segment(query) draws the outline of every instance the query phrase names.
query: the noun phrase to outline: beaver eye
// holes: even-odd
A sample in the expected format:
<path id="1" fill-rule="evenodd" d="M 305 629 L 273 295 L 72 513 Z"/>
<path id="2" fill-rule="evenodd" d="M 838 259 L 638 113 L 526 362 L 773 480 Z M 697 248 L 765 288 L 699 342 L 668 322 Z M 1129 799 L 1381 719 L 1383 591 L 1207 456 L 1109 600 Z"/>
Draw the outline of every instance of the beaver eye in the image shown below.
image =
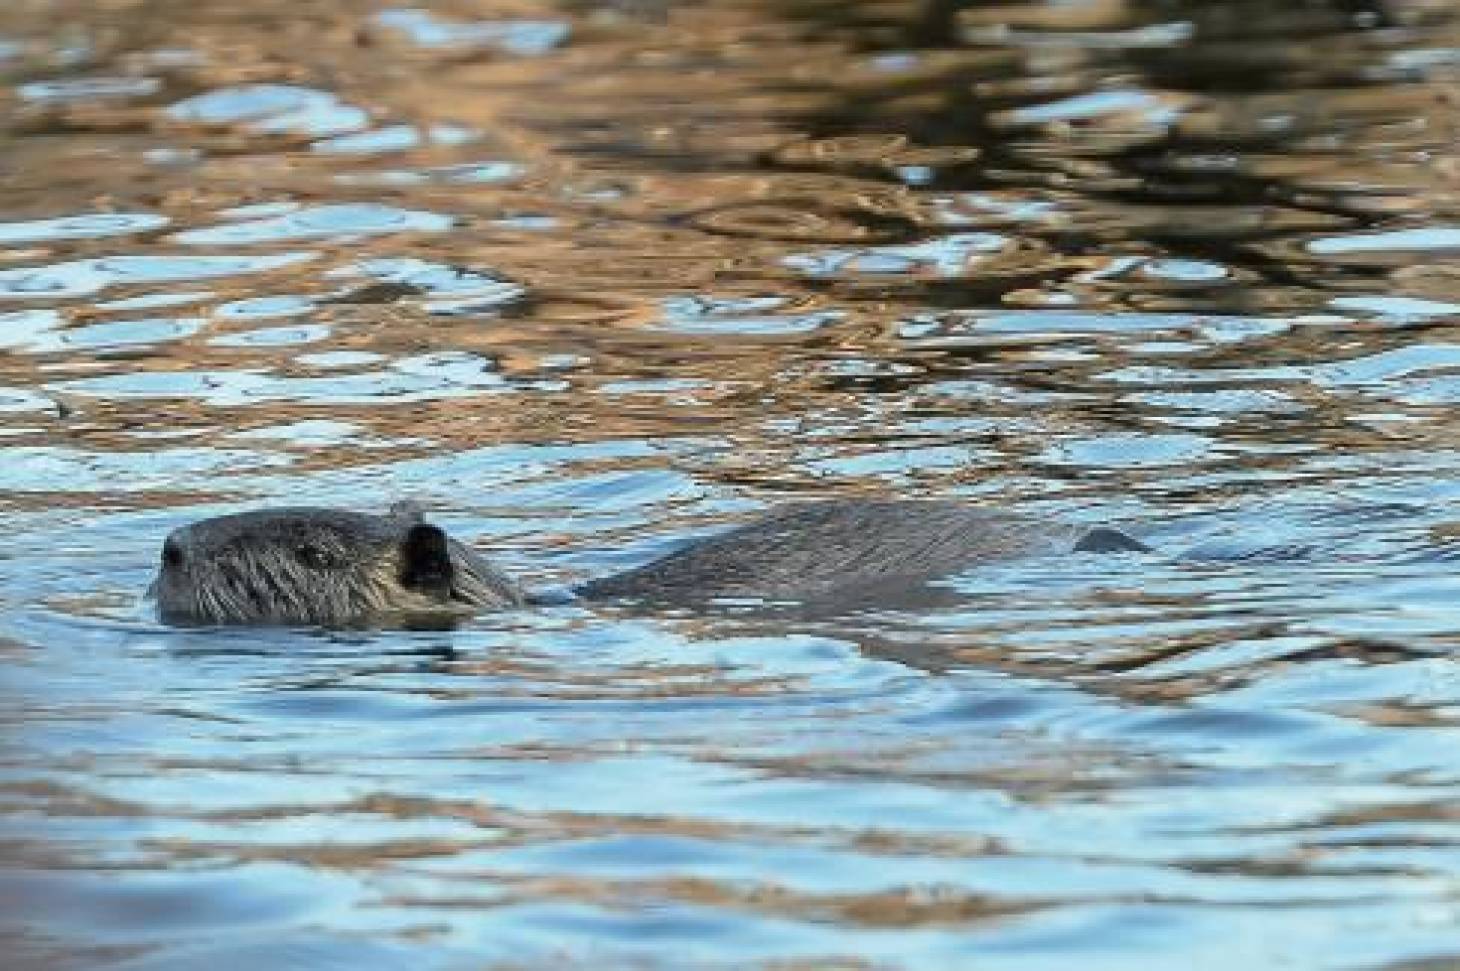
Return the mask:
<path id="1" fill-rule="evenodd" d="M 180 568 L 183 562 L 184 556 L 181 547 L 176 543 L 169 539 L 164 544 L 162 551 L 162 559 L 164 566 L 172 568 Z"/>
<path id="2" fill-rule="evenodd" d="M 308 544 L 303 544 L 295 548 L 295 555 L 297 560 L 306 567 L 321 569 L 328 567 L 332 564 L 331 556 L 321 547 Z"/>

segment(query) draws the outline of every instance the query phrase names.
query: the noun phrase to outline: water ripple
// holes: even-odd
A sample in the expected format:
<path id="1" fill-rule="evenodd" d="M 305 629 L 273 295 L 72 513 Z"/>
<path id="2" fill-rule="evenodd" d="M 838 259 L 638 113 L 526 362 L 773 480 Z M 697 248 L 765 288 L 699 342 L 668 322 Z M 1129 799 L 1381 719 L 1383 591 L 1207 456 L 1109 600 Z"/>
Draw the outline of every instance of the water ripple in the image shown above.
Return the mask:
<path id="1" fill-rule="evenodd" d="M 169 115 L 178 121 L 214 125 L 244 123 L 261 132 L 294 132 L 311 135 L 336 135 L 361 129 L 368 123 L 368 115 L 362 109 L 340 102 L 336 96 L 321 90 L 283 84 L 256 84 L 220 89 L 180 101 L 168 109 Z"/>
<path id="2" fill-rule="evenodd" d="M 184 231 L 170 237 L 176 242 L 193 245 L 232 245 L 320 238 L 341 238 L 408 231 L 425 232 L 444 232 L 452 227 L 453 218 L 429 212 L 405 210 L 378 204 L 363 203 L 320 206 L 298 210 L 270 218 L 236 221 L 221 226 Z"/>
<path id="3" fill-rule="evenodd" d="M 111 256 L 35 268 L 0 270 L 0 299 L 54 299 L 90 295 L 117 285 L 195 280 L 263 272 L 296 264 L 314 258 L 312 253 L 296 252 L 253 256 Z"/>

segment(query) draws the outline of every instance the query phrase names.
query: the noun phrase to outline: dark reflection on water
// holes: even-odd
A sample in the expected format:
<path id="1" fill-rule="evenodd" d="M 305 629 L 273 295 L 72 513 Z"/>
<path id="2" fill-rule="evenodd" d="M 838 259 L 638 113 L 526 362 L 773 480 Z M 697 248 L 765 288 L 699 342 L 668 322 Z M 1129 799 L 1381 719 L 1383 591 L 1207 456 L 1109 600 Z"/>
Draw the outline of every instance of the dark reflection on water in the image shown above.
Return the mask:
<path id="1" fill-rule="evenodd" d="M 371 0 L 233 3 L 20 1 L 0 6 L 0 928 L 7 968 L 510 967 L 1448 967 L 1460 961 L 1457 558 L 1460 470 L 1451 422 L 1460 362 L 1460 18 L 1449 0 L 957 2 L 445 2 L 409 9 Z M 1065 520 L 1124 523 L 1156 552 L 1006 564 L 949 581 L 926 599 L 827 616 L 736 607 L 659 615 L 570 604 L 482 617 L 455 632 L 349 633 L 164 630 L 138 601 L 165 530 L 204 514 L 282 500 L 372 508 L 409 494 L 534 583 L 564 583 L 639 562 L 701 530 L 787 496 L 886 494 L 961 496 Z"/>

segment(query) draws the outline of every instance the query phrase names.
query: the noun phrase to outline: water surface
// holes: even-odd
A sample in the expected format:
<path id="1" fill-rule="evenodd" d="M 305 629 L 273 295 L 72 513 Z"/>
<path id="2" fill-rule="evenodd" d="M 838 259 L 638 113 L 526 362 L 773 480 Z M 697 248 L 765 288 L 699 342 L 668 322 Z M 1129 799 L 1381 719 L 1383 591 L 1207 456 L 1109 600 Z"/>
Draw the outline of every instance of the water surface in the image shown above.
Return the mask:
<path id="1" fill-rule="evenodd" d="M 1460 963 L 1460 577 L 1460 452 L 1452 428 L 1460 391 L 1460 12 L 1447 0 L 1125 0 L 1058 3 L 448 0 L 411 8 L 375 1 L 14 0 L 0 8 L 0 922 L 7 968 L 293 968 L 1442 968 Z M 940 597 L 821 618 L 742 605 L 662 615 L 576 604 L 486 616 L 448 632 L 186 631 L 160 627 L 141 598 L 165 530 L 205 515 L 287 501 L 376 509 L 407 495 L 535 584 L 565 583 L 626 566 L 780 500 L 837 495 L 956 496 L 1062 520 L 1123 524 L 1155 549 L 1147 555 L 1029 560 L 952 579 Z"/>

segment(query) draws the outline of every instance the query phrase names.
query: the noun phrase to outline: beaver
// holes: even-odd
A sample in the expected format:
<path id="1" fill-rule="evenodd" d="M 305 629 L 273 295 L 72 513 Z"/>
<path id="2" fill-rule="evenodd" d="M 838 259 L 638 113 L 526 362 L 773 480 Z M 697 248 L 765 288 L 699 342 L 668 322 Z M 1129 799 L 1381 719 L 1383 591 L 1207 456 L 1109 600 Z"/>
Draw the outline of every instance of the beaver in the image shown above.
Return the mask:
<path id="1" fill-rule="evenodd" d="M 554 601 L 549 595 L 531 594 L 473 550 L 429 522 L 415 504 L 401 502 L 382 515 L 313 507 L 275 508 L 211 518 L 172 531 L 163 545 L 159 570 L 150 590 L 163 622 L 182 625 L 414 626 L 420 620 Z M 975 508 L 952 500 L 828 500 L 784 505 L 744 525 L 699 540 L 643 566 L 580 584 L 572 594 L 587 600 L 632 600 L 678 605 L 719 600 L 875 602 L 880 593 L 913 587 L 980 563 L 1042 554 L 1146 550 L 1145 546 L 1119 529 L 1062 524 Z"/>

